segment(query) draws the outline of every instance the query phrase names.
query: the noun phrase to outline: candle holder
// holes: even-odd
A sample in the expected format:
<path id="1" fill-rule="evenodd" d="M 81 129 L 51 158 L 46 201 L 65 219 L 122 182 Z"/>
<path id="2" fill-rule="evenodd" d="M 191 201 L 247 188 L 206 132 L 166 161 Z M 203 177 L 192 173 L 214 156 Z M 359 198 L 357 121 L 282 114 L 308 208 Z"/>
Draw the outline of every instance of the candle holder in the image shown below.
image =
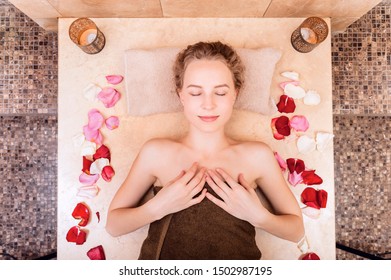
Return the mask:
<path id="1" fill-rule="evenodd" d="M 87 18 L 80 18 L 71 23 L 69 30 L 69 36 L 72 41 L 87 54 L 95 54 L 100 52 L 104 48 L 105 44 L 105 37 L 103 33 L 99 29 L 93 21 Z"/>
<path id="2" fill-rule="evenodd" d="M 311 51 L 318 45 L 326 39 L 328 35 L 328 26 L 326 22 L 322 19 L 318 17 L 310 17 L 305 19 L 301 25 L 297 29 L 293 31 L 291 38 L 291 43 L 294 49 L 302 53 L 307 53 Z"/>

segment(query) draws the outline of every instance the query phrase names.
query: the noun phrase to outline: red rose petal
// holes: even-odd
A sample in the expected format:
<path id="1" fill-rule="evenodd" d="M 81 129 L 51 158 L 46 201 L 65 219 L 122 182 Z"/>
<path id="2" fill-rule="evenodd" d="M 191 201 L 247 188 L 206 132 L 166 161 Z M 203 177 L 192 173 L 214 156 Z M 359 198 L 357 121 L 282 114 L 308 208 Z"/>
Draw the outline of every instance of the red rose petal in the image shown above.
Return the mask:
<path id="1" fill-rule="evenodd" d="M 328 193 L 324 190 L 318 190 L 317 194 L 317 198 L 318 204 L 319 204 L 321 208 L 326 208 L 327 203 Z"/>
<path id="2" fill-rule="evenodd" d="M 285 138 L 285 136 L 278 133 L 277 128 L 276 130 L 275 124 L 278 118 L 273 118 L 271 121 L 271 126 L 274 138 L 277 140 L 281 140 Z"/>
<path id="3" fill-rule="evenodd" d="M 87 233 L 83 230 L 81 229 L 77 226 L 72 226 L 74 227 L 70 228 L 66 236 L 66 240 L 69 242 L 72 242 L 77 244 L 78 245 L 82 245 L 86 240 Z"/>
<path id="4" fill-rule="evenodd" d="M 277 130 L 278 133 L 285 136 L 289 136 L 291 131 L 291 129 L 289 123 L 289 118 L 285 116 L 280 116 L 275 122 L 275 126 Z"/>
<path id="5" fill-rule="evenodd" d="M 104 167 L 101 174 L 102 177 L 105 181 L 110 182 L 112 178 L 115 174 L 114 169 L 113 170 L 112 166 L 108 165 Z"/>
<path id="6" fill-rule="evenodd" d="M 318 185 L 323 183 L 323 181 L 321 177 L 316 174 L 315 175 L 315 170 L 305 170 L 307 171 L 303 171 L 302 175 L 303 179 L 303 183 L 307 185 Z"/>
<path id="7" fill-rule="evenodd" d="M 87 256 L 92 260 L 105 260 L 105 254 L 102 245 L 99 245 L 99 246 L 92 248 L 87 252 Z"/>
<path id="8" fill-rule="evenodd" d="M 319 256 L 315 253 L 311 252 L 309 253 L 308 253 L 300 257 L 300 260 L 320 260 Z"/>
<path id="9" fill-rule="evenodd" d="M 304 171 L 305 167 L 304 161 L 300 159 L 288 158 L 287 161 L 288 169 L 290 173 L 293 173 L 295 170 L 298 175 Z"/>
<path id="10" fill-rule="evenodd" d="M 83 157 L 83 164 L 82 171 L 88 175 L 90 175 L 90 167 L 93 161 L 92 161 L 88 159 L 84 156 Z"/>
<path id="11" fill-rule="evenodd" d="M 111 156 L 110 151 L 108 147 L 104 145 L 101 145 L 96 151 L 94 155 L 93 154 L 93 159 L 94 161 L 100 158 L 106 158 L 110 161 L 111 160 Z"/>
<path id="12" fill-rule="evenodd" d="M 100 221 L 100 212 L 96 212 L 97 220 L 98 218 L 98 224 Z"/>
<path id="13" fill-rule="evenodd" d="M 280 99 L 277 105 L 278 111 L 282 113 L 293 113 L 295 110 L 296 106 L 294 102 L 294 99 L 284 94 L 280 96 Z"/>
<path id="14" fill-rule="evenodd" d="M 88 223 L 90 216 L 90 212 L 88 208 L 85 204 L 81 203 L 78 203 L 74 209 L 72 213 L 72 216 L 76 219 L 81 219 L 81 220 L 78 225 L 81 226 L 86 226 Z"/>
<path id="15" fill-rule="evenodd" d="M 315 189 L 311 187 L 307 187 L 302 193 L 301 195 L 301 199 L 303 203 L 310 207 L 317 209 L 324 208 L 326 207 L 328 194 L 325 190 L 315 190 Z"/>

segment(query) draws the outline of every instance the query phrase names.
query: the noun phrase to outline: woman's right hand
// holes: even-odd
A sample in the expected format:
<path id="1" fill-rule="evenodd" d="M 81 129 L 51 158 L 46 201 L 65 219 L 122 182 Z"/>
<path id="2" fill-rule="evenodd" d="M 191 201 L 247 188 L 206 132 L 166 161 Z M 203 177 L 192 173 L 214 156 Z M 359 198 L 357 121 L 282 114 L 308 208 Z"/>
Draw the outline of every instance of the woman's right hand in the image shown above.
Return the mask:
<path id="1" fill-rule="evenodd" d="M 161 218 L 169 214 L 177 212 L 199 203 L 204 199 L 207 191 L 204 187 L 206 179 L 206 168 L 202 168 L 198 169 L 198 163 L 194 163 L 187 171 L 182 171 L 177 177 L 172 180 L 158 192 L 154 198 L 150 202 L 154 202 L 154 208 L 161 214 Z"/>

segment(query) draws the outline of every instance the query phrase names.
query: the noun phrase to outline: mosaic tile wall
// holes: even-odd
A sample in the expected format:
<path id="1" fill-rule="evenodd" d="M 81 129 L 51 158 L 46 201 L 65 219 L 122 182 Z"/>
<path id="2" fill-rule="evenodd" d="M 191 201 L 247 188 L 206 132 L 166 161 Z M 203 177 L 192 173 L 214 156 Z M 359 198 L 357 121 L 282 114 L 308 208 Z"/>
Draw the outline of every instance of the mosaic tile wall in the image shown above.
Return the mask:
<path id="1" fill-rule="evenodd" d="M 57 34 L 45 31 L 5 0 L 0 0 L 0 208 L 0 259 L 33 259 L 56 251 L 57 156 Z M 391 187 L 391 161 L 390 136 L 388 132 L 391 128 L 391 29 L 390 24 L 391 0 L 385 0 L 343 32 L 332 36 L 333 82 L 333 100 L 335 144 L 336 241 L 347 246 L 373 254 L 382 254 L 387 257 L 386 253 L 391 251 L 390 223 Z M 336 259 L 365 259 L 338 249 Z"/>

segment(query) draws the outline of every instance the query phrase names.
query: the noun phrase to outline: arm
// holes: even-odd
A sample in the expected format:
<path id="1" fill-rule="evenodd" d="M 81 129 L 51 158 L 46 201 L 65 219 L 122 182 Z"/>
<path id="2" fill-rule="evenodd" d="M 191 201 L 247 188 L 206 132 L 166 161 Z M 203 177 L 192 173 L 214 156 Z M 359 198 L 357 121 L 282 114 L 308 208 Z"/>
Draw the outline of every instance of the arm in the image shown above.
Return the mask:
<path id="1" fill-rule="evenodd" d="M 221 198 L 221 201 L 207 192 L 207 198 L 235 217 L 245 220 L 249 222 L 256 227 L 260 228 L 278 237 L 292 241 L 297 243 L 304 235 L 304 229 L 301 212 L 295 197 L 289 189 L 282 175 L 273 153 L 269 148 L 262 144 L 252 153 L 255 167 L 261 162 L 268 163 L 262 166 L 262 172 L 256 182 L 270 201 L 275 211 L 275 214 L 269 212 L 261 203 L 255 191 L 244 178 L 242 174 L 239 177 L 239 182 L 237 182 L 224 171 L 220 169 L 214 170 L 208 170 L 209 177 L 206 181 Z M 224 179 L 222 181 L 218 175 Z"/>

